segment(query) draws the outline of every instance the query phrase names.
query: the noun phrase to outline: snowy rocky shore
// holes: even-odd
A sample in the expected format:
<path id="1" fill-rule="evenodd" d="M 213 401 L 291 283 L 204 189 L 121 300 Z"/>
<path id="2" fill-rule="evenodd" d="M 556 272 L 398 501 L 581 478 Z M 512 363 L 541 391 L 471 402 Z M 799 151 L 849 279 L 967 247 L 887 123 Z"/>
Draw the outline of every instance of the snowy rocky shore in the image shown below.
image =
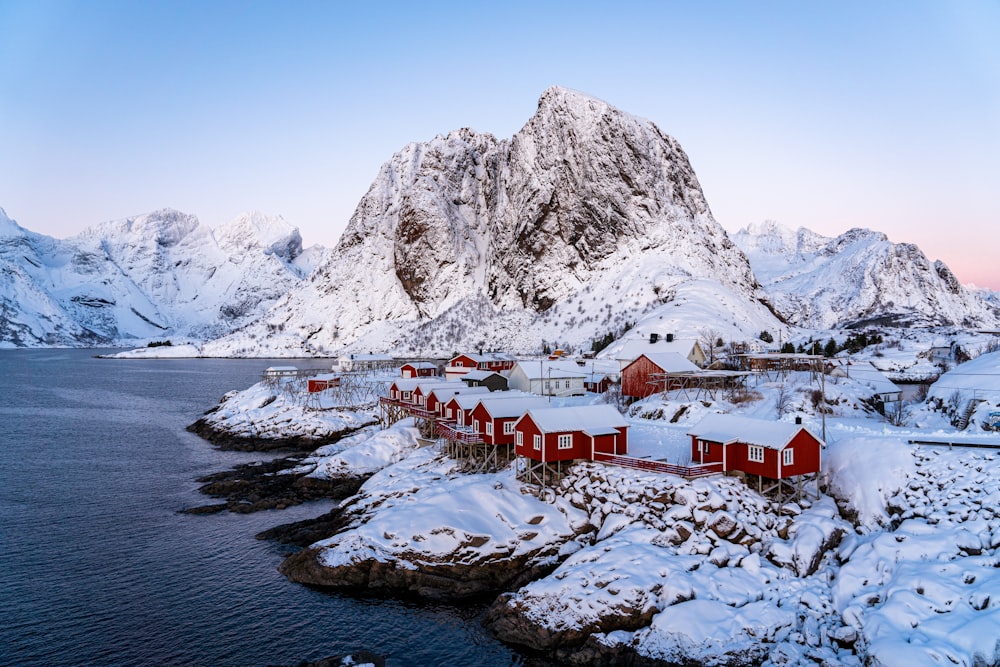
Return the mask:
<path id="1" fill-rule="evenodd" d="M 353 478 L 360 488 L 327 515 L 261 535 L 303 546 L 279 566 L 292 581 L 339 590 L 490 603 L 484 622 L 501 640 L 534 649 L 564 664 L 703 665 L 997 665 L 1000 655 L 1000 455 L 989 449 L 907 445 L 911 432 L 869 417 L 845 380 L 828 388 L 828 403 L 838 412 L 829 425 L 819 497 L 777 506 L 738 478 L 721 476 L 694 480 L 591 463 L 575 463 L 545 502 L 510 469 L 471 475 L 433 446 L 422 446 L 409 419 L 387 428 L 365 427 L 315 451 L 279 473 L 322 484 Z M 686 431 L 705 414 L 715 409 L 773 411 L 778 391 L 763 384 L 754 388 L 761 396 L 749 406 L 691 401 L 680 418 L 677 404 L 651 401 L 633 411 L 630 447 L 662 449 L 673 460 L 689 454 Z M 792 405 L 809 419 L 807 394 L 794 390 Z M 926 410 L 914 415 L 946 429 L 946 416 Z M 282 407 L 273 403 L 249 410 L 253 420 Z M 1000 438 L 983 432 L 978 436 L 1000 447 Z M 234 403 L 256 404 L 241 392 Z"/>
<path id="2" fill-rule="evenodd" d="M 298 450 L 310 452 L 323 445 L 332 443 L 357 430 L 377 422 L 376 407 L 372 406 L 349 409 L 324 408 L 321 404 L 310 406 L 302 404 L 302 391 L 292 390 L 283 383 L 269 384 L 262 381 L 245 390 L 227 392 L 218 403 L 187 428 L 221 448 L 241 451 Z"/>

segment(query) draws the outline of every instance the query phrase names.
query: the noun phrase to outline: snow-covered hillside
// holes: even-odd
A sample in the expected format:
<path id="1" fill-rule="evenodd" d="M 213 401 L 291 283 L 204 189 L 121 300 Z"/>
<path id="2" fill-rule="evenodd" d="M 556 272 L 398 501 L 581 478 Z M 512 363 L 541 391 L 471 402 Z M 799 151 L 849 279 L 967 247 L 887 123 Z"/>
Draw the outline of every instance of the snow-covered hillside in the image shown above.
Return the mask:
<path id="1" fill-rule="evenodd" d="M 803 228 L 793 231 L 770 220 L 759 225 L 752 225 L 733 235 L 733 240 L 746 254 L 757 277 L 762 283 L 779 311 L 793 323 L 806 328 L 826 329 L 869 324 L 892 326 L 931 326 L 996 327 L 1000 321 L 1000 309 L 983 298 L 982 293 L 964 288 L 946 265 L 939 261 L 931 262 L 918 247 L 912 244 L 890 242 L 884 234 L 864 229 L 853 229 L 833 239 L 823 237 Z"/>
<path id="2" fill-rule="evenodd" d="M 327 252 L 318 247 L 303 251 L 300 234 L 283 219 L 250 212 L 213 231 L 192 216 L 167 209 L 150 214 L 102 224 L 62 241 L 28 231 L 0 212 L 0 346 L 84 346 L 134 344 L 150 339 L 191 338 L 199 340 L 222 335 L 260 316 L 276 299 L 299 283 Z"/>
<path id="3" fill-rule="evenodd" d="M 652 318 L 673 329 L 715 323 L 748 335 L 779 327 L 745 258 L 714 219 L 690 163 L 677 142 L 652 124 L 584 94 L 552 87 L 542 95 L 536 113 L 510 141 L 464 129 L 405 147 L 383 166 L 332 255 L 303 286 L 281 301 L 260 323 L 204 347 L 207 354 L 329 354 L 346 350 L 388 349 L 401 352 L 448 353 L 460 347 L 500 347 L 517 352 L 538 352 L 546 341 L 577 348 L 589 348 L 591 340 L 639 319 Z"/>

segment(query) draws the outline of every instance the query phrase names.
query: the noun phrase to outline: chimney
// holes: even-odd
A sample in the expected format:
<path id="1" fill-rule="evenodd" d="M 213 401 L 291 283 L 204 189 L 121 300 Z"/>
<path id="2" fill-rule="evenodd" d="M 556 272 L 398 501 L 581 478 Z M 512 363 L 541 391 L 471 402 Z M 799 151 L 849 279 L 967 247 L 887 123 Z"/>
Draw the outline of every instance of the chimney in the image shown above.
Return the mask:
<path id="1" fill-rule="evenodd" d="M 673 333 L 669 333 L 667 334 L 666 335 L 666 342 L 673 342 L 674 338 L 674 334 Z"/>
<path id="2" fill-rule="evenodd" d="M 658 343 L 659 335 L 658 333 L 650 333 L 649 339 L 649 343 L 652 344 Z"/>
<path id="3" fill-rule="evenodd" d="M 795 420 L 795 424 L 797 425 L 801 425 L 802 423 L 802 417 L 800 416 L 796 416 Z"/>

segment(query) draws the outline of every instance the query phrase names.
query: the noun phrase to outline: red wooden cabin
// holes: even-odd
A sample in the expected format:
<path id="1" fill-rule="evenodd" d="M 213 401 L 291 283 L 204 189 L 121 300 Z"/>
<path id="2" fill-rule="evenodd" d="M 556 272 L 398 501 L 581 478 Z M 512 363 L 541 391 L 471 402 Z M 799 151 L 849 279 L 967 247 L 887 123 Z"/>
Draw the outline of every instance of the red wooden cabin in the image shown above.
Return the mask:
<path id="1" fill-rule="evenodd" d="M 614 407 L 604 404 L 586 406 L 531 409 L 517 421 L 515 428 L 515 454 L 538 461 L 548 462 L 581 459 L 593 460 L 594 452 L 623 455 L 627 453 L 628 423 Z"/>
<path id="2" fill-rule="evenodd" d="M 458 377 L 472 370 L 479 370 L 501 372 L 510 370 L 517 361 L 514 357 L 505 353 L 490 352 L 477 354 L 460 354 L 450 360 L 446 368 L 446 376 L 450 379 Z"/>
<path id="3" fill-rule="evenodd" d="M 703 419 L 689 434 L 692 439 L 692 460 L 697 463 L 722 463 L 724 472 L 737 471 L 776 480 L 819 473 L 823 441 L 802 425 L 785 422 L 777 422 L 723 414 L 714 414 Z"/>
<path id="4" fill-rule="evenodd" d="M 484 396 L 471 411 L 472 425 L 474 431 L 482 436 L 483 442 L 487 444 L 514 444 L 515 438 L 514 424 L 531 408 L 544 408 L 549 404 L 545 398 L 537 396 L 521 396 L 511 398 L 501 397 L 493 398 Z"/>
<path id="5" fill-rule="evenodd" d="M 470 387 L 464 386 L 456 387 L 450 386 L 439 386 L 430 390 L 427 394 L 424 406 L 427 410 L 435 414 L 436 418 L 442 418 L 446 416 L 445 407 L 448 401 L 453 397 L 459 394 L 481 397 L 490 393 L 488 388 L 484 387 Z"/>
<path id="6" fill-rule="evenodd" d="M 642 354 L 622 369 L 621 374 L 622 396 L 634 398 L 645 398 L 655 393 L 680 388 L 661 378 L 663 373 L 691 372 L 698 372 L 699 368 L 687 359 L 676 352 L 664 352 Z"/>

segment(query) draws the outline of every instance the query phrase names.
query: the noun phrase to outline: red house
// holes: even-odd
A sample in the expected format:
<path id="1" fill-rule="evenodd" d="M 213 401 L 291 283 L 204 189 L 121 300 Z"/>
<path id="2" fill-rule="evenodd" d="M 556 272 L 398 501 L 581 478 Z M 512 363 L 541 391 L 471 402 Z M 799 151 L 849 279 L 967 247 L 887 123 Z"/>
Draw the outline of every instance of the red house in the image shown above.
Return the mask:
<path id="1" fill-rule="evenodd" d="M 430 379 L 422 378 L 413 390 L 412 401 L 413 405 L 421 408 L 425 408 L 428 395 L 435 389 L 441 389 L 454 388 L 461 389 L 466 387 L 461 381 L 448 382 L 432 378 Z"/>
<path id="2" fill-rule="evenodd" d="M 692 459 L 695 463 L 721 463 L 724 473 L 734 470 L 775 480 L 818 473 L 820 466 L 820 453 L 824 443 L 801 424 L 763 420 L 723 414 L 713 414 L 705 418 L 690 432 Z"/>
<path id="3" fill-rule="evenodd" d="M 417 386 L 420 381 L 418 378 L 397 378 L 391 384 L 389 388 L 389 399 L 405 403 L 412 403 L 413 399 L 412 395 Z"/>
<path id="4" fill-rule="evenodd" d="M 456 387 L 450 386 L 439 386 L 432 389 L 427 393 L 424 407 L 438 418 L 445 417 L 445 407 L 447 402 L 453 397 L 458 394 L 463 394 L 473 396 L 482 396 L 490 393 L 488 388 L 484 387 L 468 387 L 466 386 Z"/>
<path id="5" fill-rule="evenodd" d="M 531 408 L 545 408 L 549 404 L 545 398 L 538 396 L 520 396 L 512 398 L 496 397 L 498 398 L 483 397 L 471 411 L 472 425 L 473 430 L 480 435 L 486 444 L 515 444 L 515 423 Z"/>
<path id="6" fill-rule="evenodd" d="M 515 454 L 537 461 L 548 462 L 581 459 L 593 460 L 594 452 L 627 455 L 628 423 L 614 407 L 606 404 L 556 408 L 532 408 L 518 420 L 515 426 Z"/>
<path id="7" fill-rule="evenodd" d="M 438 374 L 438 369 L 436 365 L 430 362 L 413 362 L 404 364 L 400 368 L 400 373 L 402 378 L 429 377 L 436 377 Z"/>
<path id="8" fill-rule="evenodd" d="M 472 370 L 479 370 L 501 372 L 510 370 L 517 361 L 514 357 L 505 353 L 490 352 L 477 354 L 460 354 L 450 360 L 445 370 L 446 378 L 451 379 L 457 378 Z"/>
<path id="9" fill-rule="evenodd" d="M 621 372 L 622 396 L 634 398 L 645 398 L 655 393 L 677 388 L 661 375 L 667 373 L 692 373 L 701 370 L 686 358 L 675 352 L 667 352 L 653 353 L 644 353 L 624 367 Z"/>

